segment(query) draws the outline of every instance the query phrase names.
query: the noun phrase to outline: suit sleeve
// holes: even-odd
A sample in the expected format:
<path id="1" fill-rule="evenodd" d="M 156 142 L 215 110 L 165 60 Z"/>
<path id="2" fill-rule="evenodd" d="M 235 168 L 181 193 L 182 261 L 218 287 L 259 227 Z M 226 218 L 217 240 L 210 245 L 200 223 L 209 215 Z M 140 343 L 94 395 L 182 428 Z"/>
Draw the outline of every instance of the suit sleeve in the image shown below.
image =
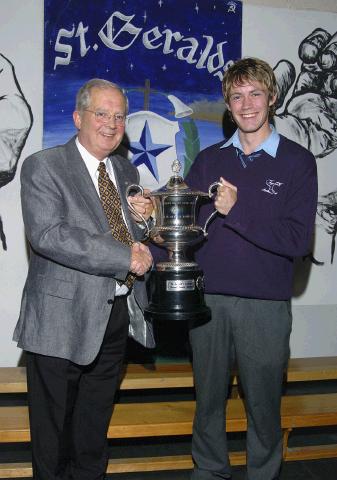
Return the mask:
<path id="1" fill-rule="evenodd" d="M 93 219 L 89 227 L 81 226 L 80 217 L 76 218 L 76 212 L 70 211 L 72 207 L 66 202 L 59 183 L 53 177 L 48 168 L 47 162 L 40 158 L 38 159 L 33 155 L 24 161 L 21 172 L 21 191 L 22 211 L 26 234 L 33 250 L 48 259 L 73 269 L 95 275 L 110 276 L 123 280 L 127 274 L 129 268 L 131 255 L 130 248 L 115 240 L 109 229 L 105 232 L 98 228 Z"/>

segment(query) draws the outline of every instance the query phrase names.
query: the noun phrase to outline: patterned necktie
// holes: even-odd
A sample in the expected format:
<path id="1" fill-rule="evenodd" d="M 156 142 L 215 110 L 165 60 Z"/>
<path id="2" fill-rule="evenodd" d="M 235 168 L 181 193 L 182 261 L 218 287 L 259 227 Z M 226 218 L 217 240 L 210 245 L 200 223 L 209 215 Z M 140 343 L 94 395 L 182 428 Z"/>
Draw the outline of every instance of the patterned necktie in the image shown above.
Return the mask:
<path id="1" fill-rule="evenodd" d="M 124 220 L 122 213 L 122 208 L 120 198 L 117 190 L 114 184 L 111 180 L 106 170 L 106 167 L 103 161 L 100 161 L 98 169 L 99 174 L 98 179 L 98 184 L 101 202 L 109 223 L 113 237 L 124 244 L 130 246 L 134 243 Z M 131 288 L 136 277 L 133 273 L 129 272 L 124 282 L 123 283 L 129 288 Z"/>
<path id="2" fill-rule="evenodd" d="M 261 156 L 262 151 L 260 150 L 249 155 L 245 155 L 240 149 L 236 148 L 237 157 L 239 157 L 241 164 L 243 168 L 246 168 L 248 164 L 247 161 L 252 162 L 257 158 Z"/>

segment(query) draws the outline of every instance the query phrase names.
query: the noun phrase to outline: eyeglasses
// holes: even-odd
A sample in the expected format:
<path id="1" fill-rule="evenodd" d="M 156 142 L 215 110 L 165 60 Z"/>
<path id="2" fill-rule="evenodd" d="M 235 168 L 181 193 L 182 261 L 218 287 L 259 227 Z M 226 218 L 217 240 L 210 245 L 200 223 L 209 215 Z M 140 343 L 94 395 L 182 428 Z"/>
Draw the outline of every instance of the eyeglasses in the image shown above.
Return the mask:
<path id="1" fill-rule="evenodd" d="M 116 125 L 124 125 L 126 122 L 126 116 L 122 114 L 112 114 L 108 112 L 104 111 L 99 111 L 101 110 L 94 111 L 87 109 L 84 110 L 94 114 L 97 121 L 97 122 L 102 123 L 107 123 L 113 119 L 114 119 Z"/>

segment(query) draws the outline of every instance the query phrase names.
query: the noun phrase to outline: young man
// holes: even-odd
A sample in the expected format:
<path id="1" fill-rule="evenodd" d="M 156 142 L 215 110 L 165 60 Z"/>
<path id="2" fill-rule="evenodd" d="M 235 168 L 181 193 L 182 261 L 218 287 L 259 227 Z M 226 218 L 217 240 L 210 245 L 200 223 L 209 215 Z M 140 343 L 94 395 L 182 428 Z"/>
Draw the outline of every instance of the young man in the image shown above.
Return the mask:
<path id="1" fill-rule="evenodd" d="M 20 316 L 13 338 L 27 353 L 28 395 L 33 462 L 33 475 L 35 480 L 96 480 L 105 478 L 107 462 L 107 432 L 120 375 L 129 330 L 136 339 L 148 346 L 153 346 L 152 330 L 144 321 L 142 310 L 147 303 L 144 275 L 151 265 L 152 257 L 147 247 L 136 241 L 142 239 L 143 231 L 135 222 L 129 212 L 125 195 L 128 184 L 138 183 L 138 172 L 128 160 L 114 153 L 124 135 L 128 100 L 117 85 L 102 79 L 92 79 L 78 91 L 73 119 L 79 133 L 66 144 L 36 153 L 24 161 L 21 174 L 22 209 L 26 232 L 31 248 L 29 271 L 23 294 Z M 130 199 L 135 209 L 148 219 L 152 210 L 151 201 L 139 196 Z"/>
<path id="2" fill-rule="evenodd" d="M 268 64 L 256 58 L 245 58 L 237 62 L 226 72 L 223 83 L 224 98 L 238 130 L 228 141 L 209 147 L 198 155 L 185 181 L 193 189 L 207 190 L 209 184 L 220 178 L 215 206 L 219 213 L 209 227 L 207 240 L 197 249 L 195 256 L 205 275 L 206 302 L 211 307 L 212 317 L 209 322 L 191 327 L 190 331 L 197 402 L 194 424 L 192 450 L 195 466 L 192 476 L 193 480 L 224 479 L 231 478 L 225 427 L 225 407 L 232 361 L 236 360 L 244 393 L 248 424 L 247 437 L 247 480 L 273 480 L 278 479 L 282 457 L 282 436 L 280 422 L 280 406 L 283 372 L 289 356 L 289 338 L 291 330 L 291 310 L 290 301 L 292 292 L 293 258 L 308 253 L 312 237 L 317 199 L 317 179 L 315 159 L 307 150 L 277 133 L 271 124 L 277 93 L 276 81 L 272 70 Z M 210 203 L 200 208 L 199 225 L 203 223 L 214 207 Z"/>

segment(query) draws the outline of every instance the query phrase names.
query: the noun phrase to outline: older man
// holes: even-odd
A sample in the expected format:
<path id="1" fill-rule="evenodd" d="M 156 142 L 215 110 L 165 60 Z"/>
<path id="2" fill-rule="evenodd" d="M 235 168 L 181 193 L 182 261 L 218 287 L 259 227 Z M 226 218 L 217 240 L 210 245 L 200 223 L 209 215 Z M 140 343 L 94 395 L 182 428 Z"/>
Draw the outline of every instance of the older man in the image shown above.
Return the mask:
<path id="1" fill-rule="evenodd" d="M 20 316 L 13 338 L 27 353 L 28 393 L 31 430 L 34 478 L 41 480 L 95 480 L 104 478 L 107 464 L 107 444 L 106 437 L 125 349 L 128 332 L 145 345 L 153 346 L 152 328 L 144 321 L 142 310 L 147 301 L 144 276 L 152 263 L 152 257 L 147 247 L 139 243 L 143 233 L 128 210 L 125 194 L 127 185 L 138 182 L 138 172 L 128 160 L 114 153 L 123 138 L 127 111 L 127 98 L 117 85 L 101 79 L 92 79 L 78 91 L 73 119 L 79 133 L 66 144 L 36 153 L 24 161 L 21 175 L 23 216 L 27 235 L 31 248 L 29 271 L 23 294 Z M 135 209 L 147 219 L 153 210 L 151 201 L 140 196 L 130 199 Z"/>

